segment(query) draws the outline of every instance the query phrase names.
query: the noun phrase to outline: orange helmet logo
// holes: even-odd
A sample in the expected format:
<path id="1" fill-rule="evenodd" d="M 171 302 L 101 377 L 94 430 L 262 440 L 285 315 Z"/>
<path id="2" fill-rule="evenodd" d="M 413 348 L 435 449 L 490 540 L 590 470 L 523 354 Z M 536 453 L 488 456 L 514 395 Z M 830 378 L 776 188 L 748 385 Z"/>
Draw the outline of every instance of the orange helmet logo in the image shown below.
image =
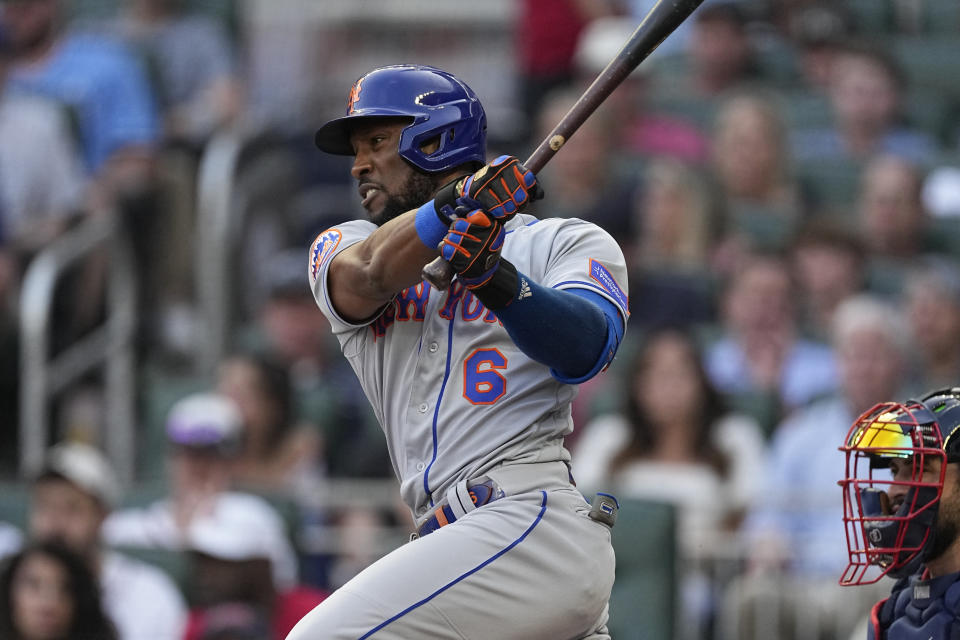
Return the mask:
<path id="1" fill-rule="evenodd" d="M 358 101 L 361 90 L 361 86 L 363 78 L 358 79 L 351 89 L 348 100 L 348 114 L 353 113 L 355 109 L 355 103 Z"/>

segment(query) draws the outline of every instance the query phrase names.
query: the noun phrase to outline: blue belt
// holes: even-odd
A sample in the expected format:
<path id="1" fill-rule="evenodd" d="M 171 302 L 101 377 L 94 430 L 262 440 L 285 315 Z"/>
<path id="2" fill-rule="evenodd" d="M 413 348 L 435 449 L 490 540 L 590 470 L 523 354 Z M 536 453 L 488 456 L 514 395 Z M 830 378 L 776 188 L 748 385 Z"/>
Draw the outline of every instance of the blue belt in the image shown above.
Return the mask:
<path id="1" fill-rule="evenodd" d="M 469 511 L 493 502 L 506 495 L 492 479 L 485 479 L 474 484 L 467 483 L 467 488 L 472 505 L 472 509 L 466 509 Z M 457 520 L 456 515 L 447 500 L 434 509 L 433 515 L 418 528 L 417 535 L 422 537 Z"/>

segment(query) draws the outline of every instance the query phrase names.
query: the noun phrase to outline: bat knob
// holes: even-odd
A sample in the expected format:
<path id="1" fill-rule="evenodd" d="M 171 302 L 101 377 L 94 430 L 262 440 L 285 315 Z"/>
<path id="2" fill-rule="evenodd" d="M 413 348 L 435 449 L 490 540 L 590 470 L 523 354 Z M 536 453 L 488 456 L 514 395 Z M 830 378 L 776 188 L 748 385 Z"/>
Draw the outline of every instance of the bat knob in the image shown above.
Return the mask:
<path id="1" fill-rule="evenodd" d="M 453 278 L 454 274 L 453 270 L 449 263 L 441 257 L 438 257 L 422 268 L 422 278 L 440 291 L 445 291 L 449 286 Z"/>

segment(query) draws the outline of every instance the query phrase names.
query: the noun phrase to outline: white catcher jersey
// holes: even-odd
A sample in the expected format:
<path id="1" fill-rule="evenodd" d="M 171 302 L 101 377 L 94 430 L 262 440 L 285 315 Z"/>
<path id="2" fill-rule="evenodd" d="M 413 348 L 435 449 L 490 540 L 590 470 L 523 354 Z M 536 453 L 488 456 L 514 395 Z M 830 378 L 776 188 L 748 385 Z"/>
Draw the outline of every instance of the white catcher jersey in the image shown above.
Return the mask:
<path id="1" fill-rule="evenodd" d="M 471 479 L 504 462 L 538 462 L 570 459 L 562 440 L 573 429 L 570 405 L 577 387 L 556 380 L 546 366 L 530 359 L 515 346 L 500 322 L 456 279 L 446 291 L 435 290 L 427 281 L 404 290 L 371 321 L 359 325 L 343 320 L 331 306 L 327 285 L 327 270 L 334 255 L 369 236 L 377 227 L 367 220 L 354 220 L 323 231 L 313 243 L 309 257 L 309 271 L 314 297 L 331 325 L 384 430 L 403 499 L 419 521 L 443 496 L 448 487 L 463 479 Z M 617 242 L 598 226 L 578 219 L 539 219 L 522 213 L 509 221 L 502 254 L 522 273 L 541 285 L 558 289 L 585 288 L 603 295 L 617 306 L 625 323 L 628 312 L 626 264 Z M 551 319 L 543 318 L 543 329 L 549 332 Z"/>

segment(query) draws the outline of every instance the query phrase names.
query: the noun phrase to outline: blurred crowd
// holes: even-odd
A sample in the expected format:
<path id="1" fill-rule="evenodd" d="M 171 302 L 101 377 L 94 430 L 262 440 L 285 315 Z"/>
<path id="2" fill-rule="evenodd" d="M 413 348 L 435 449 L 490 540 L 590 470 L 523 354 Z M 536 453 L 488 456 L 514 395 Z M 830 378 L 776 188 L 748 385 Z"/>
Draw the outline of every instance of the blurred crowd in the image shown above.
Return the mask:
<path id="1" fill-rule="evenodd" d="M 9 556 L 0 575 L 0 637 L 282 638 L 299 616 L 383 552 L 372 540 L 384 529 L 409 527 L 409 516 L 395 504 L 330 509 L 317 498 L 331 482 L 393 478 L 380 429 L 306 284 L 306 251 L 312 239 L 328 225 L 363 214 L 344 164 L 311 150 L 314 122 L 270 122 L 254 111 L 254 98 L 289 89 L 281 46 L 251 45 L 255 3 L 203 0 L 0 0 L 0 411 L 8 417 L 0 434 L 0 476 L 25 499 L 0 514 L 0 551 Z M 774 636 L 788 638 L 808 611 L 834 622 L 819 638 L 846 638 L 874 595 L 836 588 L 846 550 L 839 488 L 844 459 L 837 449 L 854 418 L 874 404 L 960 383 L 960 84 L 960 13 L 955 0 L 708 0 L 590 117 L 540 175 L 547 194 L 533 214 L 590 219 L 609 231 L 623 247 L 630 269 L 631 316 L 624 346 L 608 372 L 582 386 L 574 405 L 573 471 L 580 488 L 675 506 L 683 571 L 678 605 L 692 637 L 718 637 L 723 620 L 773 605 L 792 612 Z M 103 377 L 93 371 L 52 399 L 51 424 L 35 425 L 53 444 L 39 473 L 19 472 L 20 298 L 22 279 L 34 258 L 92 220 L 115 217 L 134 248 L 137 295 L 137 478 L 124 484 L 103 452 Z M 512 87 L 514 118 L 490 121 L 492 150 L 526 157 L 611 59 L 655 2 L 648 0 L 503 0 L 496 24 L 513 66 L 496 70 Z M 228 351 L 211 374 L 190 366 L 202 340 L 194 273 L 207 248 L 196 245 L 198 169 L 216 136 L 254 129 L 233 186 L 245 220 L 232 240 Z M 69 270 L 56 290 L 49 347 L 59 353 L 104 322 L 108 255 L 93 250 Z M 720 539 L 735 541 L 737 569 L 722 580 L 703 568 Z M 338 111 L 350 84 L 300 77 Z M 433 22 L 423 40 L 456 50 L 458 42 Z M 412 60 L 400 36 L 390 61 L 444 64 L 443 59 Z M 769 632 L 734 623 L 741 637 L 772 637 Z M 476 87 L 483 101 L 485 79 L 451 68 Z M 316 540 L 334 530 L 346 532 L 340 545 Z M 277 75 L 264 85 L 263 70 L 273 64 Z"/>

